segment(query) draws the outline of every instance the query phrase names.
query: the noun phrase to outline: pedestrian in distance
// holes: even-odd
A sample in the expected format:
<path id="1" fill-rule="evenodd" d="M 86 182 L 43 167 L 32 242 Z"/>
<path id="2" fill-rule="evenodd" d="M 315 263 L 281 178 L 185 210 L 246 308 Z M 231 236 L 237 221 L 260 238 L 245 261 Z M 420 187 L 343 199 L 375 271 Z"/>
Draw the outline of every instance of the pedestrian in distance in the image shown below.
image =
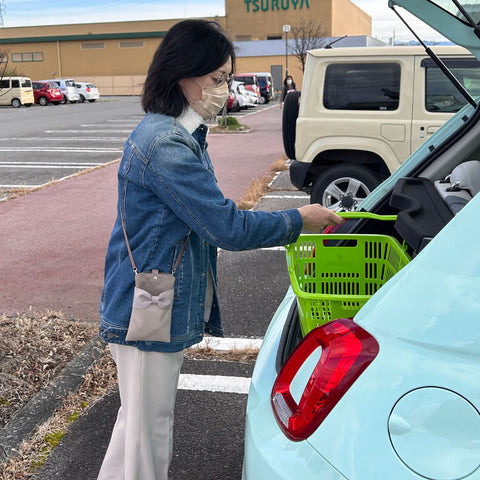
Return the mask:
<path id="1" fill-rule="evenodd" d="M 303 228 L 317 233 L 327 225 L 342 223 L 343 219 L 331 211 L 317 204 L 303 206 L 298 209 L 270 212 L 238 210 L 234 202 L 223 195 L 217 185 L 206 142 L 208 128 L 203 121 L 216 115 L 227 99 L 235 62 L 235 48 L 216 22 L 192 19 L 179 22 L 169 30 L 155 53 L 145 81 L 142 102 L 146 115 L 127 139 L 119 167 L 117 215 L 106 253 L 104 284 L 100 305 L 100 337 L 107 342 L 117 367 L 121 405 L 98 480 L 167 480 L 172 451 L 174 406 L 184 349 L 201 341 L 205 333 L 223 336 L 217 292 L 216 249 L 241 250 L 284 245 L 295 241 Z M 161 279 L 168 285 L 154 292 L 152 286 L 139 285 L 143 276 L 153 283 Z M 159 322 L 145 323 L 154 314 Z"/>
<path id="2" fill-rule="evenodd" d="M 283 86 L 280 98 L 280 108 L 282 108 L 285 98 L 289 92 L 296 91 L 296 85 L 291 75 L 287 75 L 283 83 Z"/>

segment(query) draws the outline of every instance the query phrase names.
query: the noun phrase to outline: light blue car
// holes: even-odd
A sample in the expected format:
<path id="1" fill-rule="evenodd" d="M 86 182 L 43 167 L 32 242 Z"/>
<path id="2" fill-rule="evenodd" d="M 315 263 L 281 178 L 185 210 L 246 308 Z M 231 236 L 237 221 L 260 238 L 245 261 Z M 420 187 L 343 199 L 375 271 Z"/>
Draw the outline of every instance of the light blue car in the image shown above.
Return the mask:
<path id="1" fill-rule="evenodd" d="M 352 318 L 332 319 L 318 316 L 317 326 L 305 321 L 307 313 L 291 287 L 280 305 L 267 331 L 255 367 L 248 399 L 244 457 L 243 480 L 398 480 L 431 479 L 435 480 L 480 479 L 480 216 L 480 105 L 465 92 L 459 93 L 468 100 L 467 105 L 442 127 L 362 203 L 362 209 L 375 214 L 398 216 L 395 222 L 382 222 L 369 218 L 348 220 L 341 230 L 353 236 L 363 234 L 387 234 L 405 245 L 411 261 L 383 285 Z M 480 18 L 480 0 L 390 0 L 389 5 L 402 14 L 403 7 L 456 43 L 467 48 L 480 59 L 480 33 L 476 26 Z M 321 275 L 312 260 L 322 254 L 310 249 L 298 274 L 311 278 Z M 307 295 L 319 292 L 318 285 L 303 280 Z"/>

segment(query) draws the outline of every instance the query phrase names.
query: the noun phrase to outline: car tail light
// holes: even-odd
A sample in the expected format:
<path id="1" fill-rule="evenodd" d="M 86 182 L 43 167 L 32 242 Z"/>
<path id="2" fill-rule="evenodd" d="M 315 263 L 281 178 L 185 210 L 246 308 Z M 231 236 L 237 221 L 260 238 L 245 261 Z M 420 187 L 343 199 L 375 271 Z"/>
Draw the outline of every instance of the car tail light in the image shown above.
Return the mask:
<path id="1" fill-rule="evenodd" d="M 90 87 L 87 87 L 86 90 L 88 92 L 90 92 L 91 91 Z"/>
<path id="2" fill-rule="evenodd" d="M 279 373 L 273 387 L 271 399 L 276 420 L 286 436 L 295 441 L 300 441 L 309 437 L 319 426 L 346 392 L 377 355 L 379 348 L 376 339 L 350 319 L 338 319 L 316 328 L 307 334 L 294 350 Z M 289 390 L 296 375 L 309 358 L 318 348 L 322 348 L 320 358 L 316 364 L 303 392 L 298 405 Z"/>

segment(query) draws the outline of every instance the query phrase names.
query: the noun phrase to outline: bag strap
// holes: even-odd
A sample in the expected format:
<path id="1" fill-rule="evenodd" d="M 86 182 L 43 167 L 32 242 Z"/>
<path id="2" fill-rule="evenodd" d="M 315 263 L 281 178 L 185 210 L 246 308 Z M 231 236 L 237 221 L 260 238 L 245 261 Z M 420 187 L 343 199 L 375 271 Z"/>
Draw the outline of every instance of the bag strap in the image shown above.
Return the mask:
<path id="1" fill-rule="evenodd" d="M 138 270 L 134 260 L 130 245 L 129 243 L 124 220 L 121 207 L 120 208 L 120 214 L 122 225 L 123 231 L 128 252 L 134 273 L 138 275 Z M 173 267 L 171 273 L 174 274 L 178 267 L 185 249 L 187 242 L 189 234 L 187 234 L 183 243 L 181 250 Z"/>

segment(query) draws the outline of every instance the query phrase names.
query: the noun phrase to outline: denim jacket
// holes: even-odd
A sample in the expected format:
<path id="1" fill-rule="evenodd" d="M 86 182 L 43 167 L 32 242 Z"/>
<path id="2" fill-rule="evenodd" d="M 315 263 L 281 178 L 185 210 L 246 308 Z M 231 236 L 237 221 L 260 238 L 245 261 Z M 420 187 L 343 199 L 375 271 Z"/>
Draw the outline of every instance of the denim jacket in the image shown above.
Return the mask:
<path id="1" fill-rule="evenodd" d="M 179 351 L 201 341 L 205 332 L 217 336 L 223 335 L 217 296 L 216 275 L 216 263 L 217 247 L 227 250 L 243 250 L 282 245 L 296 241 L 303 224 L 300 213 L 295 209 L 270 213 L 238 210 L 234 202 L 226 198 L 218 188 L 211 161 L 207 152 L 207 126 L 201 125 L 191 134 L 173 117 L 149 112 L 132 133 L 126 143 L 118 173 L 118 193 L 117 216 L 106 253 L 104 285 L 100 306 L 100 336 L 107 342 L 133 345 L 142 350 L 169 352 Z M 187 244 L 175 274 L 175 292 L 172 312 L 171 341 L 167 343 L 150 341 L 126 342 L 125 338 L 129 323 L 133 298 L 134 276 L 124 237 L 120 215 L 121 208 L 133 256 L 139 272 L 155 269 L 170 273 L 187 235 Z M 213 284 L 213 299 L 209 318 L 205 319 L 205 301 L 209 274 Z"/>

